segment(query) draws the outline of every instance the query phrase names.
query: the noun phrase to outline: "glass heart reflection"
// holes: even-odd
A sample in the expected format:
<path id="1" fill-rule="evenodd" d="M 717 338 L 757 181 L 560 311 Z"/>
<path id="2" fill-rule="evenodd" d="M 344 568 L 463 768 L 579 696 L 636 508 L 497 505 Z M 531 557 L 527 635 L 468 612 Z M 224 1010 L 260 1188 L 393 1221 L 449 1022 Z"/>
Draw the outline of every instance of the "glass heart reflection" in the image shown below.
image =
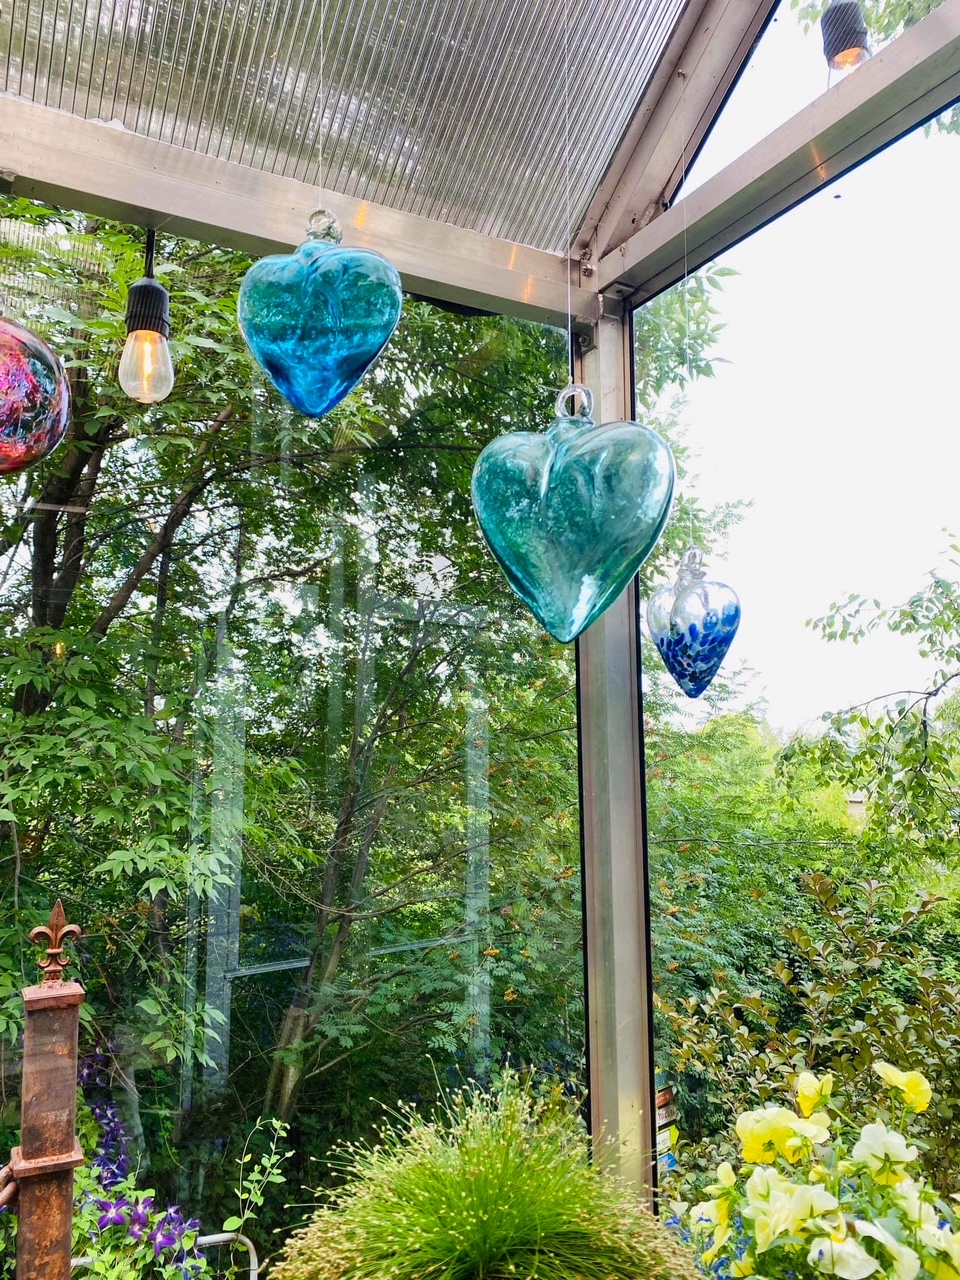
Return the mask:
<path id="1" fill-rule="evenodd" d="M 362 379 L 395 331 L 402 307 L 402 285 L 396 269 L 377 252 L 340 246 L 337 221 L 321 212 L 312 217 L 309 237 L 292 255 L 272 255 L 254 264 L 244 276 L 237 305 L 240 329 L 258 363 L 282 395 L 299 413 L 317 418 L 336 406 Z"/>
<path id="2" fill-rule="evenodd" d="M 691 698 L 696 698 L 709 687 L 730 647 L 738 629 L 741 613 L 739 600 L 733 589 L 724 583 L 704 580 L 701 549 L 692 546 L 683 555 L 676 583 L 659 588 L 650 599 L 647 610 L 649 630 L 666 667 L 680 688 Z"/>
<path id="3" fill-rule="evenodd" d="M 58 357 L 45 342 L 29 330 L 4 317 L 0 317 L 0 475 L 16 473 L 39 461 L 53 451 L 63 439 L 70 421 L 69 387 L 64 369 Z"/>
<path id="4" fill-rule="evenodd" d="M 674 459 L 668 446 L 654 431 L 636 422 L 594 423 L 589 415 L 593 396 L 584 388 L 570 387 L 557 398 L 557 419 L 545 434 L 521 431 L 497 438 L 483 450 L 474 468 L 472 486 L 474 508 L 486 541 L 511 586 L 548 631 L 561 642 L 571 641 L 595 620 L 619 596 L 657 542 L 669 514 L 675 478 Z M 577 417 L 565 416 L 564 401 L 575 392 L 584 396 L 585 407 Z"/>

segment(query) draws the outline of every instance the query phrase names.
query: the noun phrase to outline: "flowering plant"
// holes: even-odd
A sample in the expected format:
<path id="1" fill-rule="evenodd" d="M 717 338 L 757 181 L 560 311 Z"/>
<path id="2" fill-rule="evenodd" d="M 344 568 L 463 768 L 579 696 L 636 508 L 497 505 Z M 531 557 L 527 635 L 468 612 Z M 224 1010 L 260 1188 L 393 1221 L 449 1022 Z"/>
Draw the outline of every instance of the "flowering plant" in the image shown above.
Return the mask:
<path id="1" fill-rule="evenodd" d="M 718 1166 L 707 1199 L 689 1208 L 682 1206 L 682 1223 L 700 1254 L 703 1269 L 724 1279 L 752 1276 L 773 1280 L 814 1280 L 831 1275 L 844 1280 L 960 1280 L 960 1237 L 954 1212 L 915 1171 L 919 1151 L 900 1130 L 929 1105 L 932 1091 L 923 1075 L 878 1061 L 872 1067 L 891 1091 L 889 1115 L 897 1127 L 874 1121 L 857 1128 L 833 1103 L 833 1076 L 801 1072 L 794 1082 L 796 1109 L 771 1104 L 742 1114 L 735 1125 L 742 1150 L 742 1167 L 737 1171 L 728 1160 Z"/>
<path id="2" fill-rule="evenodd" d="M 102 1173 L 95 1167 L 78 1170 L 74 1217 L 74 1255 L 85 1258 L 85 1275 L 109 1277 L 113 1280 L 138 1280 L 142 1277 L 160 1280 L 198 1280 L 210 1274 L 206 1259 L 195 1249 L 200 1223 L 195 1219 L 186 1220 L 178 1207 L 158 1204 L 153 1191 L 137 1189 L 133 1175 L 128 1175 L 104 1185 Z"/>

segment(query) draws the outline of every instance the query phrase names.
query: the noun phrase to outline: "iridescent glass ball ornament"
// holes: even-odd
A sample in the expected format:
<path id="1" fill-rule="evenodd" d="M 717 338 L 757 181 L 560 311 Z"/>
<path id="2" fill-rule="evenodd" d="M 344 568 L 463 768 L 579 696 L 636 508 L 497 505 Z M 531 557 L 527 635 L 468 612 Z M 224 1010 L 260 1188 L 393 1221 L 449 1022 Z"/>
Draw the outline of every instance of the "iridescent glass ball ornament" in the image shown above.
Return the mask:
<path id="1" fill-rule="evenodd" d="M 325 210 L 312 215 L 305 240 L 291 255 L 273 255 L 256 262 L 247 272 L 241 284 L 238 305 L 239 325 L 250 350 L 276 388 L 297 411 L 309 417 L 320 417 L 338 404 L 360 382 L 385 347 L 398 322 L 402 305 L 402 285 L 396 269 L 374 250 L 342 247 L 339 223 Z"/>
<path id="2" fill-rule="evenodd" d="M 740 602 L 734 590 L 724 583 L 706 580 L 702 565 L 703 554 L 700 548 L 690 547 L 684 552 L 675 583 L 661 587 L 652 595 L 647 608 L 647 619 L 650 632 L 666 667 L 680 688 L 691 698 L 699 697 L 712 682 L 737 632 L 741 615 Z"/>
<path id="3" fill-rule="evenodd" d="M 70 420 L 70 400 L 68 383 L 63 365 L 51 348 L 33 332 L 5 317 L 0 316 L 0 475 L 16 473 L 38 462 L 52 452 L 64 439 Z"/>
<path id="4" fill-rule="evenodd" d="M 551 635 L 561 642 L 571 642 L 616 600 L 656 544 L 669 515 L 675 479 L 674 457 L 665 441 L 651 429 L 631 420 L 598 425 L 591 418 L 593 396 L 587 388 L 571 385 L 561 392 L 556 403 L 556 421 L 545 433 L 521 432 L 498 437 L 482 451 L 472 473 L 473 506 L 486 542 L 512 588 Z M 566 414 L 566 400 L 579 395 L 584 403 L 573 417 Z"/>

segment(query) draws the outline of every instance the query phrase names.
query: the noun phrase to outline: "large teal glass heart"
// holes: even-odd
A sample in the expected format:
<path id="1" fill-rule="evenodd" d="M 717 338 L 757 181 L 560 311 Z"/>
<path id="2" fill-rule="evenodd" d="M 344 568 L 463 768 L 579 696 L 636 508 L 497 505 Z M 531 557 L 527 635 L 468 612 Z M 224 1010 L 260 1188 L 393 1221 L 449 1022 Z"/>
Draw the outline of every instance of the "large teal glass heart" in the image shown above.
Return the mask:
<path id="1" fill-rule="evenodd" d="M 282 395 L 299 413 L 316 418 L 331 410 L 361 381 L 396 329 L 402 306 L 402 285 L 396 269 L 377 252 L 339 245 L 339 227 L 334 219 L 321 213 L 312 217 L 307 240 L 291 255 L 273 255 L 256 262 L 245 275 L 239 293 L 238 316 L 241 331 L 258 363 Z"/>
<path id="2" fill-rule="evenodd" d="M 619 596 L 654 547 L 670 513 L 676 468 L 670 448 L 653 430 L 633 421 L 596 425 L 589 416 L 593 397 L 585 388 L 570 387 L 557 400 L 557 420 L 546 433 L 521 432 L 498 437 L 483 450 L 473 471 L 472 492 L 475 512 L 488 545 L 511 586 L 548 631 L 561 642 L 571 641 L 595 620 Z M 563 411 L 568 396 L 581 393 L 586 403 L 578 416 L 569 418 Z"/>

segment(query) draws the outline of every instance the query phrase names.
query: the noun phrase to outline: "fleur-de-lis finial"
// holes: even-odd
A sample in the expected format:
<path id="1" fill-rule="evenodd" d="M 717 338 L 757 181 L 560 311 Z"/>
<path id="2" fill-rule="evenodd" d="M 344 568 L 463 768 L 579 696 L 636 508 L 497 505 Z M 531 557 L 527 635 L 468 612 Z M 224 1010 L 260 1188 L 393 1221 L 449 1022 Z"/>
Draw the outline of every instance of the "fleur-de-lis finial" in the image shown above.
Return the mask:
<path id="1" fill-rule="evenodd" d="M 77 939 L 82 935 L 79 925 L 67 924 L 62 902 L 58 899 L 51 913 L 47 926 L 39 926 L 33 929 L 29 936 L 32 943 L 47 943 L 46 955 L 37 961 L 43 972 L 43 983 L 62 981 L 63 971 L 72 960 L 63 954 L 63 946 L 67 939 Z"/>

